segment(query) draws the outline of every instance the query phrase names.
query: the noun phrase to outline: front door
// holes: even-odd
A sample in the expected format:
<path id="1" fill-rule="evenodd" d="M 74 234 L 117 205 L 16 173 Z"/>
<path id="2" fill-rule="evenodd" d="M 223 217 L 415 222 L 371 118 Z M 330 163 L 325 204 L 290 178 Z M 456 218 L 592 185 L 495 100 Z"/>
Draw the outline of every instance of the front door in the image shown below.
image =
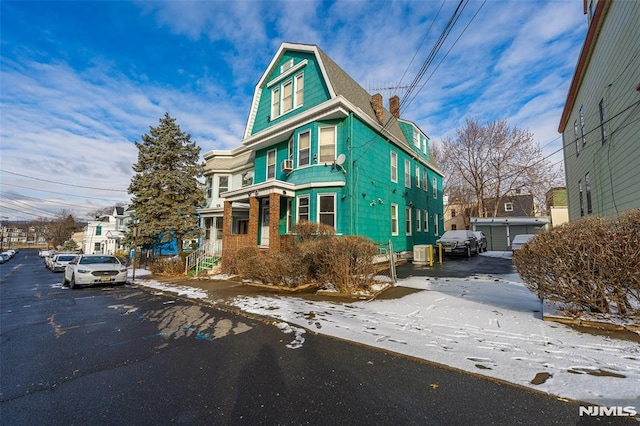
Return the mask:
<path id="1" fill-rule="evenodd" d="M 270 218 L 269 211 L 269 198 L 263 198 L 261 205 L 262 210 L 261 221 L 261 237 L 260 246 L 269 246 L 269 222 Z"/>

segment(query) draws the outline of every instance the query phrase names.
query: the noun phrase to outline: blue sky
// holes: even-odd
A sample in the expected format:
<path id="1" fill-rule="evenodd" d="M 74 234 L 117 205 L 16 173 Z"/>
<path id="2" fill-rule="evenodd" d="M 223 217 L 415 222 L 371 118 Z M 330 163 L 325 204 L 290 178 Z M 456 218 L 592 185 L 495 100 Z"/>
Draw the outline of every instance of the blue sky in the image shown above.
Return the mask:
<path id="1" fill-rule="evenodd" d="M 431 50 L 459 1 L 379 1 L 341 0 L 328 2 L 306 1 L 42 1 L 1 1 L 0 109 L 0 214 L 4 220 L 51 218 L 63 208 L 83 219 L 89 211 L 129 200 L 127 189 L 138 154 L 132 141 L 138 141 L 167 111 L 205 152 L 215 149 L 231 149 L 240 145 L 255 86 L 281 42 L 316 44 L 369 92 L 376 88 L 410 84 Z M 476 118 L 482 123 L 497 119 L 530 131 L 548 156 L 561 147 L 558 122 L 587 27 L 581 0 L 471 0 L 425 75 L 419 95 L 402 109 L 401 116 L 417 123 L 435 144 L 461 127 L 466 118 Z M 561 152 L 550 157 L 553 163 L 562 162 Z M 392 92 L 381 90 L 386 102 Z"/>

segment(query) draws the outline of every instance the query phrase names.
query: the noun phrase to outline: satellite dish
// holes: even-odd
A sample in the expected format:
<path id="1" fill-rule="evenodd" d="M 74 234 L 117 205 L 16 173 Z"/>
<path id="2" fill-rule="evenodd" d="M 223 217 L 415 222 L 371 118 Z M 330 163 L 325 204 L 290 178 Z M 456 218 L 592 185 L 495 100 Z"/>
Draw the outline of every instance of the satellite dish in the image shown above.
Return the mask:
<path id="1" fill-rule="evenodd" d="M 335 161 L 336 164 L 340 166 L 344 163 L 346 158 L 344 154 L 340 153 Z"/>

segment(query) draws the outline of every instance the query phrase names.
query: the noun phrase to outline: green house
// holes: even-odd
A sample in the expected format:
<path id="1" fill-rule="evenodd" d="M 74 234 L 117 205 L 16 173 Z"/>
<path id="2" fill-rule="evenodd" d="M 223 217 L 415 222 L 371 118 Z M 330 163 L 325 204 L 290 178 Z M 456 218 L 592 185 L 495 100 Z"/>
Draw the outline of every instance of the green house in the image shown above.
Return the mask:
<path id="1" fill-rule="evenodd" d="M 294 235 L 296 223 L 306 220 L 331 225 L 338 235 L 361 235 L 381 243 L 391 241 L 395 252 L 410 252 L 415 244 L 433 244 L 443 229 L 442 174 L 429 158 L 429 139 L 415 123 L 400 118 L 400 103 L 397 95 L 389 99 L 389 109 L 384 107 L 381 95 L 368 93 L 318 47 L 314 45 L 283 43 L 256 86 L 243 139 L 239 147 L 230 151 L 212 151 L 206 154 L 207 206 L 199 211 L 203 219 L 205 240 L 222 247 L 223 259 L 239 248 L 250 244 L 279 251 L 289 235 Z"/>

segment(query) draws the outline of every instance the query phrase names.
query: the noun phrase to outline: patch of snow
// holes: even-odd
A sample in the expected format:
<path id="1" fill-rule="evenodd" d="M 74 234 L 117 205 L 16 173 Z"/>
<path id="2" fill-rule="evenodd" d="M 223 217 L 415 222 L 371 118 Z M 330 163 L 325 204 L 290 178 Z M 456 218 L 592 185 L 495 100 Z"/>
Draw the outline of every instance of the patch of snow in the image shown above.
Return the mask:
<path id="1" fill-rule="evenodd" d="M 137 285 L 154 289 L 162 291 L 162 292 L 175 293 L 179 296 L 184 296 L 188 298 L 197 299 L 203 299 L 208 297 L 206 292 L 193 287 L 187 286 L 180 286 L 171 284 L 167 284 L 163 283 L 153 280 L 142 280 L 140 281 L 136 281 Z"/>
<path id="2" fill-rule="evenodd" d="M 306 333 L 306 330 L 298 327 L 293 327 L 289 324 L 285 322 L 280 322 L 275 324 L 277 328 L 278 328 L 286 334 L 293 333 L 295 337 L 292 342 L 286 345 L 287 348 L 294 349 L 301 348 L 306 339 L 302 336 Z"/>
<path id="3" fill-rule="evenodd" d="M 542 303 L 522 282 L 517 274 L 466 278 L 413 277 L 400 281 L 397 285 L 419 290 L 401 298 L 343 303 L 331 301 L 313 301 L 287 296 L 236 297 L 231 303 L 246 312 L 273 318 L 283 324 L 309 328 L 316 332 L 419 358 L 528 387 L 562 397 L 604 405 L 640 406 L 640 345 L 635 342 L 577 332 L 564 324 L 542 321 Z"/>

